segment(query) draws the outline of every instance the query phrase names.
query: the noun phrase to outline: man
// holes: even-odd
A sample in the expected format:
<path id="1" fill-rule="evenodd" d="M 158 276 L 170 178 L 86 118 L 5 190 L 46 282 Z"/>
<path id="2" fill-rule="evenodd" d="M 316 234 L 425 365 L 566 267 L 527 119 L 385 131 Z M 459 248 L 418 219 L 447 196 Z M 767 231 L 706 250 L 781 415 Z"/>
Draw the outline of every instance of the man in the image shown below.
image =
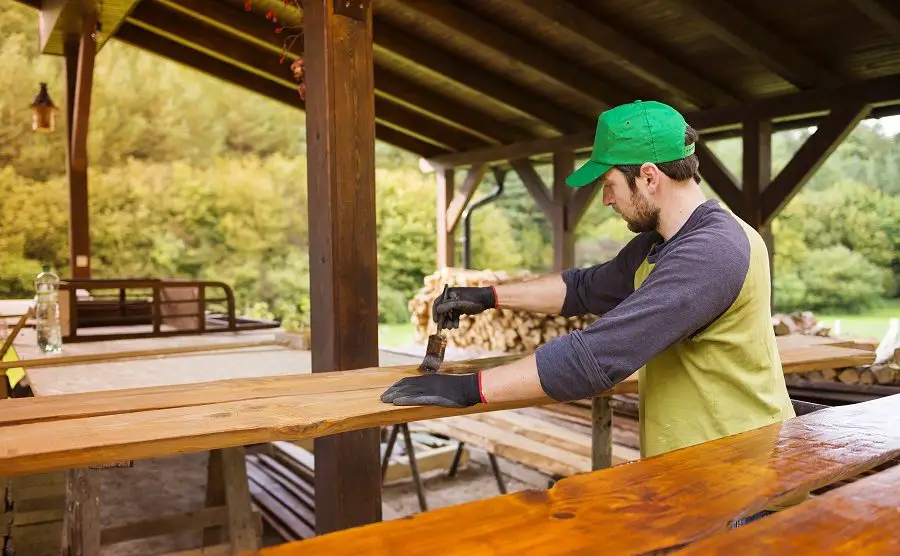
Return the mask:
<path id="1" fill-rule="evenodd" d="M 530 281 L 482 288 L 450 288 L 458 299 L 434 303 L 434 320 L 500 307 L 568 316 L 586 314 L 602 315 L 595 323 L 540 346 L 534 354 L 507 365 L 469 375 L 426 375 L 402 379 L 383 394 L 382 401 L 399 405 L 435 404 L 450 407 L 528 399 L 576 400 L 596 396 L 638 370 L 640 387 L 640 439 L 643 458 L 774 423 L 795 416 L 785 384 L 770 315 L 771 289 L 767 248 L 757 232 L 713 199 L 706 200 L 701 189 L 695 146 L 697 134 L 677 111 L 661 103 L 639 101 L 610 109 L 599 116 L 591 159 L 569 176 L 566 184 L 579 188 L 601 179 L 603 203 L 617 212 L 637 235 L 610 261 L 587 268 L 569 270 Z"/>

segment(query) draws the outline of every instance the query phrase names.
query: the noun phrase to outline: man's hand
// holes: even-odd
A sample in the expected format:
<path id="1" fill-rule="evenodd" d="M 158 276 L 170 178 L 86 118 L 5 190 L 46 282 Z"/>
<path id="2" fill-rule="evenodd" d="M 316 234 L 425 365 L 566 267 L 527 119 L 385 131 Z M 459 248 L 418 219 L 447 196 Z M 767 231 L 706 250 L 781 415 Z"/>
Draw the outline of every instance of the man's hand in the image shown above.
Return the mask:
<path id="1" fill-rule="evenodd" d="M 442 322 L 445 328 L 458 328 L 460 315 L 472 315 L 480 313 L 488 309 L 495 308 L 497 300 L 495 291 L 493 287 L 457 287 L 447 288 L 446 296 L 437 297 L 432 308 L 432 317 L 435 323 Z"/>
<path id="2" fill-rule="evenodd" d="M 416 405 L 437 405 L 443 407 L 458 408 L 472 406 L 482 401 L 479 382 L 479 373 L 463 375 L 427 375 L 403 378 L 382 393 L 381 400 L 386 403 L 392 403 L 399 406 Z"/>

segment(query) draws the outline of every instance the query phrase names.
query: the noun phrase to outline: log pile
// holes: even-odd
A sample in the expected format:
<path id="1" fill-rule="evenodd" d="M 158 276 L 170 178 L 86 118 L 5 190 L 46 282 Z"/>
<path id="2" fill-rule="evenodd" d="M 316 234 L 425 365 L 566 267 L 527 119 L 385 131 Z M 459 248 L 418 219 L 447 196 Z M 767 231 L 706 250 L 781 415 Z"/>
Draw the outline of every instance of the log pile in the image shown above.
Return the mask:
<path id="1" fill-rule="evenodd" d="M 461 348 L 510 353 L 526 353 L 551 340 L 577 329 L 583 329 L 598 318 L 594 316 L 568 318 L 530 312 L 501 309 L 486 311 L 476 316 L 461 316 L 459 328 L 445 331 L 449 345 Z M 417 341 L 423 341 L 436 330 L 431 317 L 431 307 L 435 298 L 441 294 L 445 284 L 451 287 L 480 287 L 526 280 L 535 276 L 527 273 L 512 276 L 506 273 L 487 270 L 478 271 L 454 268 L 447 268 L 425 277 L 424 286 L 409 303 L 411 320 L 415 327 Z"/>
<path id="2" fill-rule="evenodd" d="M 802 334 L 828 337 L 832 334 L 830 328 L 824 326 L 819 323 L 813 313 L 809 311 L 805 311 L 786 314 L 774 314 L 772 320 L 775 333 L 778 337 L 793 334 Z"/>

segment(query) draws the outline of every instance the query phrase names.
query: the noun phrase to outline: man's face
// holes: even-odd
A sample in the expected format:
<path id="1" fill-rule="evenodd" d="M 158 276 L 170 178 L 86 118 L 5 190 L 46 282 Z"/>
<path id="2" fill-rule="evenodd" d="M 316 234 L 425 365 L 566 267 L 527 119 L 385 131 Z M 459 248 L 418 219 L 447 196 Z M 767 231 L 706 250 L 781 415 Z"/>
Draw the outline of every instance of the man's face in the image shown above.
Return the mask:
<path id="1" fill-rule="evenodd" d="M 630 231 L 637 233 L 654 230 L 658 227 L 660 209 L 653 204 L 646 194 L 646 181 L 639 176 L 636 180 L 634 190 L 630 187 L 627 179 L 623 173 L 614 167 L 600 178 L 601 182 L 604 205 L 609 206 L 620 215 L 627 224 Z"/>

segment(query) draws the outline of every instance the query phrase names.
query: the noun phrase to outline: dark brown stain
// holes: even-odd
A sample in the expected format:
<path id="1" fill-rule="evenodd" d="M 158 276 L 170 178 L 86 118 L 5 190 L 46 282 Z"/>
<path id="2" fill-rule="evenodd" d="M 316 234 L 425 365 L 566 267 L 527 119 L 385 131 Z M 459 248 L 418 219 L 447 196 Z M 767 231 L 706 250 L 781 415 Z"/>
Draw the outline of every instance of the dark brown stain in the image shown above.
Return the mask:
<path id="1" fill-rule="evenodd" d="M 549 503 L 549 496 L 547 491 L 541 490 L 533 490 L 524 490 L 519 493 L 519 497 L 523 499 L 526 503 L 533 504 L 545 504 Z"/>
<path id="2" fill-rule="evenodd" d="M 575 514 L 571 512 L 559 512 L 552 515 L 554 519 L 564 520 L 571 519 L 575 517 Z"/>

